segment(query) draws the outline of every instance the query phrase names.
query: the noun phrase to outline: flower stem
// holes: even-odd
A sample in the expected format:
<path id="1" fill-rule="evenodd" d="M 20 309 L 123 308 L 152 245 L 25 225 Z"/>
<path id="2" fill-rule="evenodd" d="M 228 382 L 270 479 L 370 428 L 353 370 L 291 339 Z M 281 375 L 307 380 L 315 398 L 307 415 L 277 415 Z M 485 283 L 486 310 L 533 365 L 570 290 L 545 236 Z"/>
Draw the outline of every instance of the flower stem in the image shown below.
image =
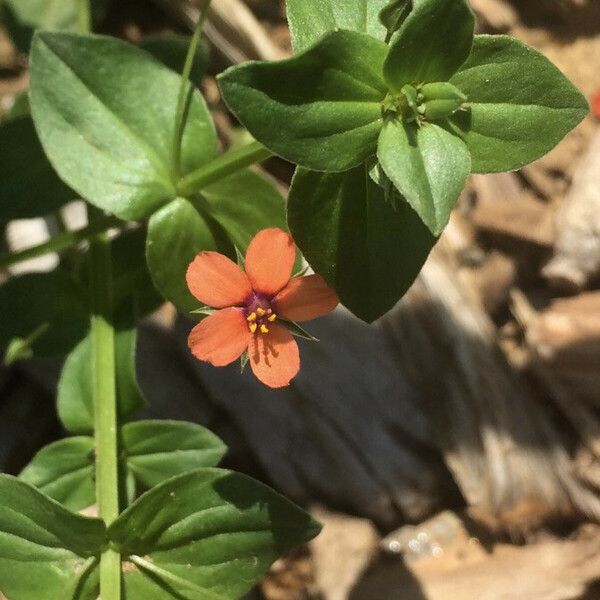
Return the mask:
<path id="1" fill-rule="evenodd" d="M 90 273 L 91 334 L 94 411 L 95 419 L 96 478 L 96 492 L 99 516 L 109 525 L 119 516 L 118 458 L 117 411 L 115 348 L 115 336 L 112 318 L 112 267 L 110 243 L 106 232 L 96 236 L 91 242 L 89 255 Z M 102 600 L 121 600 L 121 562 L 119 553 L 109 547 L 102 553 L 100 561 L 100 596 Z"/>
<path id="2" fill-rule="evenodd" d="M 247 167 L 264 160 L 272 156 L 272 152 L 258 142 L 253 142 L 242 147 L 231 150 L 213 160 L 187 175 L 180 180 L 177 189 L 179 194 L 186 197 L 200 191 L 204 188 L 213 183 Z"/>
<path id="3" fill-rule="evenodd" d="M 194 89 L 189 80 L 201 35 L 205 19 L 210 5 L 211 0 L 204 0 L 203 6 L 200 12 L 199 18 L 188 49 L 181 77 L 181 81 L 175 119 L 175 124 L 172 148 L 172 175 L 175 182 L 180 178 L 181 160 L 181 149 L 185 124 L 189 107 L 189 102 Z"/>
<path id="4" fill-rule="evenodd" d="M 4 270 L 14 264 L 50 253 L 55 252 L 59 252 L 72 246 L 112 227 L 117 226 L 123 222 L 114 216 L 102 216 L 85 227 L 76 231 L 68 231 L 60 234 L 41 244 L 13 253 L 0 254 L 0 270 Z"/>

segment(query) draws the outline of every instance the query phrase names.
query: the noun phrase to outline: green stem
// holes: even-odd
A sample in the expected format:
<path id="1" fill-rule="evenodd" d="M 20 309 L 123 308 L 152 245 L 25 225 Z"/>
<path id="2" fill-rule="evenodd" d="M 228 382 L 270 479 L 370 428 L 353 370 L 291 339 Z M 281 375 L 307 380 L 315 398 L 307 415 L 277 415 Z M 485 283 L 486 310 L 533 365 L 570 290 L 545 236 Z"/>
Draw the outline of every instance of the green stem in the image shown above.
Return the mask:
<path id="1" fill-rule="evenodd" d="M 89 0 L 79 0 L 78 5 L 78 25 L 81 32 L 87 33 L 91 32 L 92 24 L 90 2 Z"/>
<path id="2" fill-rule="evenodd" d="M 181 170 L 181 148 L 187 113 L 189 108 L 189 103 L 190 97 L 193 92 L 193 87 L 190 83 L 190 76 L 197 50 L 200 40 L 204 22 L 210 5 L 211 0 L 204 0 L 204 4 L 201 10 L 198 21 L 189 46 L 184 65 L 181 77 L 181 81 L 176 113 L 174 133 L 172 147 L 172 174 L 175 182 L 180 178 Z"/>
<path id="3" fill-rule="evenodd" d="M 112 267 L 110 242 L 106 233 L 98 235 L 91 243 L 89 256 L 90 266 L 91 339 L 92 355 L 93 390 L 95 422 L 96 478 L 96 492 L 99 516 L 109 525 L 119 516 L 118 458 L 117 407 L 115 364 L 115 334 L 112 319 L 113 302 L 112 293 Z M 102 600 L 121 600 L 121 562 L 119 553 L 109 547 L 102 553 L 100 561 L 100 596 Z"/>
<path id="4" fill-rule="evenodd" d="M 182 178 L 177 187 L 178 194 L 186 197 L 198 192 L 209 185 L 234 173 L 254 164 L 262 161 L 272 156 L 272 152 L 258 142 L 253 142 L 249 144 L 229 151 Z"/>
<path id="5" fill-rule="evenodd" d="M 14 264 L 50 253 L 55 252 L 59 252 L 68 248 L 110 228 L 122 224 L 122 221 L 112 216 L 103 216 L 80 230 L 62 233 L 39 245 L 13 253 L 0 254 L 0 270 L 4 270 Z"/>

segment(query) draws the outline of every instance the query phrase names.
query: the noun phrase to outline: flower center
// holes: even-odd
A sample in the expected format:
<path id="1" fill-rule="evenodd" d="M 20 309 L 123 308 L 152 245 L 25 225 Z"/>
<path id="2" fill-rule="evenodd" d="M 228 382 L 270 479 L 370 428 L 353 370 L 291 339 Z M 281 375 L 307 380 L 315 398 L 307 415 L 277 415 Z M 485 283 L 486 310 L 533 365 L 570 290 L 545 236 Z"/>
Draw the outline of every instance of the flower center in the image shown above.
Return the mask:
<path id="1" fill-rule="evenodd" d="M 269 325 L 276 320 L 277 316 L 271 307 L 269 299 L 253 294 L 246 303 L 246 317 L 249 329 L 251 333 L 269 334 Z"/>

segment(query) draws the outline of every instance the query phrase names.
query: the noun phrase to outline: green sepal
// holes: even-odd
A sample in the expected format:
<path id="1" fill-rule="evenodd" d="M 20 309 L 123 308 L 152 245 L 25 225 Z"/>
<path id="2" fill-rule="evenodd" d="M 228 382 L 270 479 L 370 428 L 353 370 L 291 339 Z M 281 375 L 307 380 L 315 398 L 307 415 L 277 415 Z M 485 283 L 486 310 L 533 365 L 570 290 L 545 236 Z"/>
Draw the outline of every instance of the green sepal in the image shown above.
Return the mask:
<path id="1" fill-rule="evenodd" d="M 240 372 L 243 374 L 249 360 L 249 355 L 248 351 L 246 351 L 241 355 L 240 360 Z"/>
<path id="2" fill-rule="evenodd" d="M 311 341 L 317 342 L 320 340 L 315 337 L 303 328 L 297 323 L 292 321 L 283 320 L 279 320 L 279 323 L 286 327 L 293 336 L 297 337 Z"/>

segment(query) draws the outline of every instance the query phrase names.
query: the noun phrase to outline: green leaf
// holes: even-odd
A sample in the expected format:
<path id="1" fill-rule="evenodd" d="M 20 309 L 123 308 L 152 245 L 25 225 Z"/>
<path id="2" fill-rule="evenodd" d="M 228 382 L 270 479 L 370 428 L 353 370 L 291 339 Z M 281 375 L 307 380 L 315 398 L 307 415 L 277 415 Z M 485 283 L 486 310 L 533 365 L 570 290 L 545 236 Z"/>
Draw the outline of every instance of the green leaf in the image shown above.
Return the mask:
<path id="1" fill-rule="evenodd" d="M 41 146 L 31 118 L 27 115 L 7 121 L 0 126 L 0 179 L 3 183 L 0 187 L 0 222 L 15 219 L 38 217 L 52 212 L 67 202 L 76 198 L 77 194 L 67 187 L 59 178 L 46 157 Z"/>
<path id="2" fill-rule="evenodd" d="M 116 378 L 118 405 L 119 414 L 121 418 L 127 417 L 145 406 L 146 402 L 137 381 L 136 368 L 136 355 L 137 331 L 134 325 L 117 325 L 115 336 L 116 370 Z"/>
<path id="3" fill-rule="evenodd" d="M 0 475 L 0 589 L 8 600 L 63 600 L 73 597 L 76 586 L 85 586 L 84 581 L 105 543 L 105 527 L 101 520 L 81 517 L 70 512 L 28 484 L 6 475 Z"/>
<path id="4" fill-rule="evenodd" d="M 223 97 L 232 111 L 255 138 L 281 157 L 306 167 L 326 171 L 342 171 L 357 165 L 375 151 L 376 141 L 382 126 L 381 103 L 388 92 L 382 77 L 382 67 L 387 51 L 385 44 L 365 34 L 346 31 L 337 31 L 326 35 L 318 44 L 299 56 L 279 62 L 249 62 L 229 69 L 218 78 Z"/>
<path id="5" fill-rule="evenodd" d="M 25 53 L 29 52 L 32 37 L 34 29 L 76 31 L 80 29 L 79 17 L 78 15 L 80 0 L 3 0 L 4 6 L 0 2 L 0 11 L 4 8 L 8 18 L 5 19 L 8 31 L 19 50 Z M 109 0 L 91 0 L 92 17 L 94 25 L 100 24 L 105 18 Z"/>
<path id="6" fill-rule="evenodd" d="M 244 253 L 249 243 L 256 233 L 262 229 L 269 227 L 278 227 L 287 230 L 285 214 L 285 200 L 273 182 L 265 176 L 251 170 L 246 170 L 234 174 L 204 189 L 201 194 L 200 206 L 222 226 L 235 248 Z"/>
<path id="7" fill-rule="evenodd" d="M 220 439 L 207 429 L 196 424 L 180 421 L 139 421 L 127 424 L 122 429 L 122 441 L 127 460 L 128 468 L 145 487 L 151 488 L 170 478 L 201 467 L 212 467 L 217 465 L 228 449 Z"/>
<path id="8" fill-rule="evenodd" d="M 399 93 L 405 84 L 413 85 L 422 83 L 447 81 L 465 61 L 469 55 L 472 45 L 474 29 L 474 16 L 465 0 L 423 0 L 416 5 L 398 32 L 393 42 L 383 68 L 386 81 L 393 90 Z"/>
<path id="9" fill-rule="evenodd" d="M 379 19 L 386 29 L 389 37 L 399 29 L 410 13 L 412 9 L 412 0 L 390 0 L 387 5 L 382 8 L 379 14 Z"/>
<path id="10" fill-rule="evenodd" d="M 65 428 L 72 433 L 89 433 L 94 431 L 94 413 L 92 389 L 91 383 L 92 379 L 91 354 L 89 337 L 87 337 L 74 348 L 65 361 L 58 384 L 57 397 L 57 408 L 59 417 Z"/>
<path id="11" fill-rule="evenodd" d="M 93 397 L 90 340 L 88 336 L 75 348 L 67 358 L 59 381 L 57 403 L 59 417 L 67 430 L 77 434 L 94 432 L 94 404 Z M 124 419 L 143 406 L 145 402 L 136 380 L 135 359 L 136 329 L 123 327 L 117 328 L 115 339 L 117 390 L 119 418 Z"/>
<path id="12" fill-rule="evenodd" d="M 552 148 L 585 117 L 589 109 L 586 99 L 560 71 L 542 54 L 510 36 L 476 36 L 472 52 L 468 60 L 450 81 L 468 96 L 470 111 L 457 113 L 451 120 L 454 131 L 462 136 L 472 156 L 474 172 L 482 173 L 514 170 L 541 157 Z"/>
<path id="13" fill-rule="evenodd" d="M 77 31 L 79 27 L 78 12 L 80 0 L 3 0 L 13 11 L 21 23 L 35 29 L 56 30 Z M 108 1 L 104 0 L 91 0 L 92 13 L 95 21 L 98 22 L 106 12 Z"/>
<path id="14" fill-rule="evenodd" d="M 76 284 L 71 277 L 62 271 L 56 270 L 48 273 L 33 273 L 11 278 L 0 287 L 0 348 L 6 348 L 13 338 L 27 339 L 37 331 L 43 331 L 30 343 L 35 356 L 54 356 L 66 353 L 84 336 L 88 326 L 88 316 L 85 300 L 85 291 Z"/>
<path id="15" fill-rule="evenodd" d="M 198 252 L 206 250 L 216 250 L 218 234 L 213 223 L 209 223 L 194 207 L 190 202 L 182 198 L 178 198 L 154 213 L 149 221 L 146 249 L 146 260 L 155 286 L 163 296 L 183 312 L 190 312 L 198 307 L 198 302 L 190 293 L 186 284 L 186 270 Z"/>
<path id="16" fill-rule="evenodd" d="M 177 35 L 171 35 L 169 36 L 154 36 L 145 38 L 139 43 L 139 47 L 151 54 L 165 66 L 177 73 L 181 73 L 187 54 L 191 39 L 189 36 Z M 208 66 L 208 48 L 206 44 L 201 41 L 198 46 L 194 59 L 193 66 L 190 75 L 190 81 L 196 83 L 200 82 Z"/>
<path id="17" fill-rule="evenodd" d="M 114 38 L 60 33 L 39 32 L 35 35 L 31 58 L 31 105 L 33 117 L 44 149 L 61 178 L 93 204 L 124 219 L 141 219 L 175 197 L 175 187 L 171 172 L 171 155 L 174 123 L 180 78 L 141 50 Z M 200 94 L 193 92 L 183 141 L 182 170 L 184 175 L 216 156 L 217 144 L 213 122 Z"/>
<path id="18" fill-rule="evenodd" d="M 325 174 L 298 169 L 293 180 L 288 202 L 288 220 L 293 236 L 309 263 L 338 293 L 343 304 L 361 319 L 370 322 L 378 318 L 392 307 L 408 289 L 418 274 L 436 240 L 406 202 L 399 202 L 396 210 L 385 200 L 383 190 L 372 181 L 365 166 L 340 174 Z"/>
<path id="19" fill-rule="evenodd" d="M 123 426 L 121 430 L 122 460 L 125 467 L 144 487 L 151 488 L 170 478 L 195 469 L 216 466 L 228 449 L 220 439 L 208 430 L 196 424 L 179 421 L 137 421 Z M 59 502 L 71 511 L 79 511 L 95 504 L 95 468 L 94 441 L 92 437 L 81 436 L 68 438 L 53 443 L 40 450 L 19 476 L 21 480 L 33 485 L 46 495 Z"/>
<path id="20" fill-rule="evenodd" d="M 146 255 L 149 268 L 156 288 L 183 312 L 191 312 L 198 308 L 198 301 L 188 292 L 185 276 L 188 267 L 198 252 L 206 250 L 218 250 L 235 258 L 235 246 L 244 252 L 249 242 L 258 231 L 267 227 L 285 227 L 285 203 L 277 188 L 266 178 L 250 170 L 246 170 L 232 175 L 203 190 L 202 195 L 194 199 L 194 204 L 184 199 L 177 199 L 155 213 L 149 221 Z"/>
<path id="21" fill-rule="evenodd" d="M 367 33 L 375 38 L 383 40 L 387 32 L 379 20 L 379 14 L 389 0 L 321 0 L 317 2 L 310 2 L 306 0 L 286 0 L 288 20 L 292 37 L 292 42 L 295 53 L 301 53 L 313 45 L 327 33 L 340 29 L 358 32 Z"/>
<path id="22" fill-rule="evenodd" d="M 469 153 L 463 141 L 458 137 L 434 123 L 427 123 L 420 127 L 415 123 L 404 123 L 399 119 L 388 119 L 385 124 L 381 134 L 378 150 L 378 159 L 386 174 L 434 235 L 439 235 L 448 222 L 452 210 L 463 190 L 470 172 L 471 162 Z"/>
<path id="23" fill-rule="evenodd" d="M 166 599 L 171 598 L 225 599 L 236 600 L 251 588 L 279 556 L 293 547 L 308 541 L 318 533 L 319 527 L 309 515 L 267 487 L 243 475 L 220 469 L 201 469 L 169 480 L 147 492 L 122 514 L 109 529 L 110 539 L 119 546 L 122 553 L 136 568 L 128 569 L 124 578 L 126 600 Z"/>
<path id="24" fill-rule="evenodd" d="M 70 437 L 53 443 L 38 452 L 29 464 L 20 474 L 20 479 L 36 487 L 43 493 L 60 503 L 70 510 L 79 511 L 90 506 L 95 503 L 95 492 L 94 441 L 92 437 Z"/>

